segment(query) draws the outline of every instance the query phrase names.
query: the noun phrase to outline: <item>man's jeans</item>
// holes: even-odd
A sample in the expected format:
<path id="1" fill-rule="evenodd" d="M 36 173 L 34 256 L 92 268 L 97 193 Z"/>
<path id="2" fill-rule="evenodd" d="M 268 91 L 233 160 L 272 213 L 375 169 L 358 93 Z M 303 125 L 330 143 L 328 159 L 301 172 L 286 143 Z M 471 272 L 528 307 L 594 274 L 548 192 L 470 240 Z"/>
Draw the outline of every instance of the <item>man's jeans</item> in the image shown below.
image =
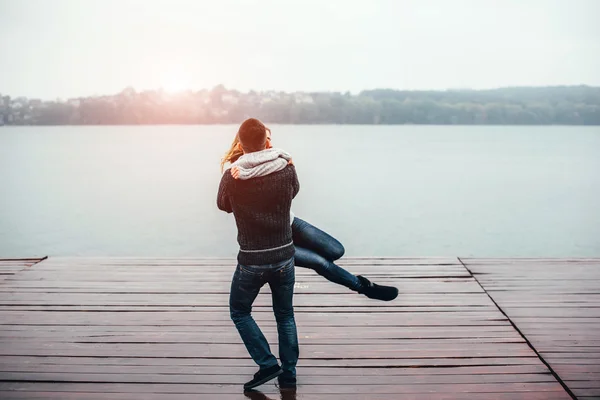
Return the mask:
<path id="1" fill-rule="evenodd" d="M 347 287 L 358 292 L 362 287 L 360 280 L 354 275 L 332 262 L 342 257 L 344 253 L 344 248 L 341 243 L 331 236 L 305 221 L 296 217 L 293 221 L 292 226 L 293 241 L 296 249 L 295 256 L 295 262 L 297 266 L 311 269 L 330 281 Z"/>
<path id="2" fill-rule="evenodd" d="M 277 360 L 271 352 L 268 342 L 251 315 L 252 305 L 262 286 L 268 283 L 272 293 L 272 302 L 277 325 L 279 345 L 279 355 L 285 375 L 296 377 L 296 366 L 299 354 L 299 348 L 293 306 L 293 292 L 295 280 L 294 257 L 283 262 L 271 265 L 247 266 L 239 264 L 233 276 L 230 294 L 230 315 L 252 359 L 263 369 L 271 367 L 277 364 Z"/>

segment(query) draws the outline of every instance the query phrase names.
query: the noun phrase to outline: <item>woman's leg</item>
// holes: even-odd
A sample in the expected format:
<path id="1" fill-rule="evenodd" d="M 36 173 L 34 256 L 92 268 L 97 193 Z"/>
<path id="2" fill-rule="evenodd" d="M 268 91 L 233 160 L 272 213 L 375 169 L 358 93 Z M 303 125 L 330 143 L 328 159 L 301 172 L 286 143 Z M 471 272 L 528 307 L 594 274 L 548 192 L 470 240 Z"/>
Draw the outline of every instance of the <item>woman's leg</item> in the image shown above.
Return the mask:
<path id="1" fill-rule="evenodd" d="M 359 278 L 313 251 L 296 245 L 295 260 L 295 265 L 301 267 L 312 269 L 320 275 L 332 282 L 345 286 L 354 291 L 360 291 L 362 287 L 362 284 Z"/>
<path id="2" fill-rule="evenodd" d="M 329 261 L 334 261 L 342 257 L 345 251 L 343 245 L 336 239 L 330 235 L 307 222 L 299 218 L 295 217 L 292 224 L 292 230 L 293 240 L 295 245 L 312 251 Z"/>
<path id="3" fill-rule="evenodd" d="M 395 299 L 398 294 L 397 288 L 389 286 L 381 286 L 373 283 L 363 276 L 356 276 L 335 264 L 334 261 L 342 257 L 344 253 L 344 248 L 341 243 L 331 236 L 310 224 L 296 217 L 293 222 L 292 227 L 293 240 L 296 249 L 295 258 L 295 265 L 301 267 L 312 269 L 320 275 L 330 281 L 347 287 L 371 298 L 388 301 Z"/>

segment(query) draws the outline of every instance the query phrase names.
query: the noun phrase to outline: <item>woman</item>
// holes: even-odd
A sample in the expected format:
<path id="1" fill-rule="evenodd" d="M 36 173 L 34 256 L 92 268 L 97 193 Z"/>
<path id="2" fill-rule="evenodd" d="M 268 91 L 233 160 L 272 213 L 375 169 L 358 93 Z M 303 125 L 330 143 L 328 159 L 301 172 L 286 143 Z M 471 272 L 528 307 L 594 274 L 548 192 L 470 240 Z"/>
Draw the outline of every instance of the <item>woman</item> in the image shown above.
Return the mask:
<path id="1" fill-rule="evenodd" d="M 325 232 L 292 214 L 291 219 L 293 240 L 295 247 L 295 265 L 297 266 L 311 269 L 330 281 L 346 287 L 370 298 L 387 301 L 395 299 L 399 291 L 394 287 L 377 285 L 360 275 L 353 275 L 333 262 L 342 257 L 345 251 L 343 245 L 337 240 Z M 223 172 L 226 163 L 232 164 L 231 168 L 224 173 L 231 173 L 235 179 L 246 179 L 267 174 L 283 168 L 292 161 L 288 153 L 278 149 L 272 149 L 271 142 L 271 132 L 269 128 L 265 127 L 267 131 L 267 148 L 270 155 L 261 158 L 260 154 L 253 153 L 241 158 L 244 154 L 239 143 L 237 134 L 230 148 L 221 161 L 221 171 Z M 240 173 L 240 168 L 243 168 L 244 173 Z M 254 160 L 248 160 L 250 155 Z"/>

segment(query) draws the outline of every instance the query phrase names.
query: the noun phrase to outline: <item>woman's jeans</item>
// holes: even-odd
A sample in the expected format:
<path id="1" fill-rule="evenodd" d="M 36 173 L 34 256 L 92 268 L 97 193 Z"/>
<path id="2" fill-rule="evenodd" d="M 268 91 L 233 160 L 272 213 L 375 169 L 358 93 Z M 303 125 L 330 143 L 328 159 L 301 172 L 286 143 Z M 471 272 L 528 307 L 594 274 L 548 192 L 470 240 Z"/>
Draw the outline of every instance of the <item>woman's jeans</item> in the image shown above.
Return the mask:
<path id="1" fill-rule="evenodd" d="M 251 315 L 252 305 L 262 287 L 268 282 L 271 290 L 273 307 L 277 324 L 279 347 L 279 355 L 284 373 L 288 376 L 295 376 L 299 352 L 298 340 L 293 307 L 293 292 L 295 280 L 294 257 L 283 262 L 269 265 L 252 266 L 238 265 L 233 276 L 230 294 L 230 315 L 252 359 L 263 369 L 271 367 L 279 363 L 271 351 L 267 340 Z"/>
<path id="2" fill-rule="evenodd" d="M 341 243 L 331 236 L 303 220 L 295 217 L 292 224 L 292 229 L 293 241 L 296 249 L 295 256 L 295 262 L 296 266 L 312 269 L 320 275 L 330 281 L 347 287 L 358 292 L 362 287 L 359 278 L 342 268 L 332 262 L 343 256 L 345 250 Z"/>

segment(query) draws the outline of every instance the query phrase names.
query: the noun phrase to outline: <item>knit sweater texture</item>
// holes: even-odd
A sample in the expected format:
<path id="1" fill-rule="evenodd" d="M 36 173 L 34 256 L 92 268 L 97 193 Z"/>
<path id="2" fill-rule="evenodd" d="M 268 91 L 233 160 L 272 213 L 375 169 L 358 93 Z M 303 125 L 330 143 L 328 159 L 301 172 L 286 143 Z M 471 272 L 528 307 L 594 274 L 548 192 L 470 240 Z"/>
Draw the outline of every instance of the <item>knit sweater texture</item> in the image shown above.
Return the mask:
<path id="1" fill-rule="evenodd" d="M 233 163 L 232 162 L 231 168 L 236 167 L 239 173 L 237 179 L 245 180 L 270 174 L 284 169 L 292 158 L 290 154 L 279 148 L 272 148 L 261 151 L 245 154 Z M 294 213 L 290 209 L 290 224 L 292 224 L 295 217 Z"/>
<path id="2" fill-rule="evenodd" d="M 220 183 L 217 198 L 217 205 L 219 209 L 234 214 L 238 231 L 238 241 L 240 248 L 237 259 L 239 263 L 245 265 L 261 265 L 274 264 L 290 258 L 294 255 L 294 248 L 290 223 L 290 211 L 292 200 L 297 194 L 299 190 L 299 184 L 294 165 L 289 165 L 280 170 L 266 175 L 245 180 L 235 179 L 231 176 L 230 169 L 225 170 Z"/>

